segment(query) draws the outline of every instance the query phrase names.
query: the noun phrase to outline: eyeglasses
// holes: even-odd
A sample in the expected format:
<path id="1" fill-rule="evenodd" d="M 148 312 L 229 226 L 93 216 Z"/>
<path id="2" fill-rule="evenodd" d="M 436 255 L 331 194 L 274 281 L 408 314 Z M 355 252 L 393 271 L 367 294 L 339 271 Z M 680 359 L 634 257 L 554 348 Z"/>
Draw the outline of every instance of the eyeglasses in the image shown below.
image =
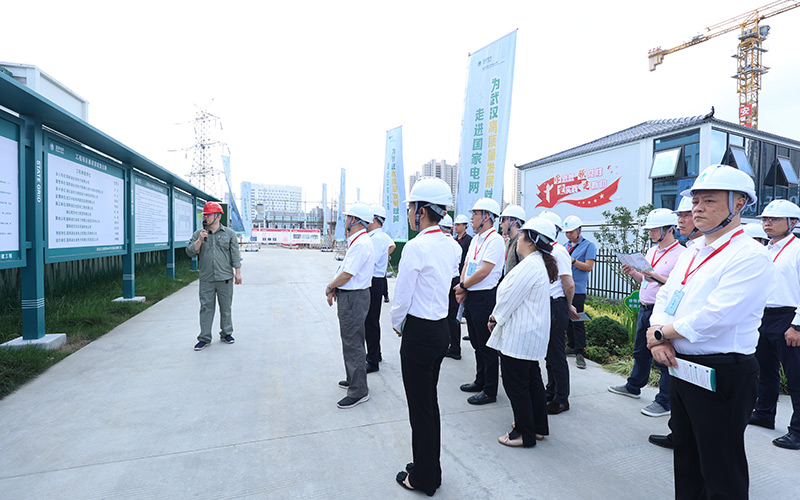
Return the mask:
<path id="1" fill-rule="evenodd" d="M 782 219 L 784 219 L 784 217 L 761 217 L 762 223 L 769 223 L 771 224 L 777 222 Z"/>

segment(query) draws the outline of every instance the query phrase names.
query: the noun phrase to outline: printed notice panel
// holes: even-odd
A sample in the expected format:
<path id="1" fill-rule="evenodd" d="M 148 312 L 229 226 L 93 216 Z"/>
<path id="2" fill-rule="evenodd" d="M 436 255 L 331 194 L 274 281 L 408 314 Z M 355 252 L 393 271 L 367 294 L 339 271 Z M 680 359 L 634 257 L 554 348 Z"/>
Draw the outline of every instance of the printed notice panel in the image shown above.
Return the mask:
<path id="1" fill-rule="evenodd" d="M 64 257 L 85 258 L 124 253 L 125 239 L 124 202 L 124 171 L 107 160 L 103 160 L 82 151 L 48 138 L 47 144 L 45 193 L 46 197 L 47 255 L 49 261 L 70 260 Z"/>
<path id="2" fill-rule="evenodd" d="M 194 224 L 193 203 L 191 198 L 175 191 L 173 199 L 174 242 L 176 247 L 186 246 L 194 231 Z"/>
<path id="3" fill-rule="evenodd" d="M 0 262 L 18 260 L 20 259 L 20 234 L 19 230 L 20 222 L 19 193 L 19 142 L 17 141 L 19 130 L 16 125 L 0 119 Z"/>
<path id="4" fill-rule="evenodd" d="M 169 200 L 167 187 L 140 176 L 135 176 L 135 242 L 139 251 L 141 245 L 145 244 L 151 247 L 167 247 L 169 242 Z"/>

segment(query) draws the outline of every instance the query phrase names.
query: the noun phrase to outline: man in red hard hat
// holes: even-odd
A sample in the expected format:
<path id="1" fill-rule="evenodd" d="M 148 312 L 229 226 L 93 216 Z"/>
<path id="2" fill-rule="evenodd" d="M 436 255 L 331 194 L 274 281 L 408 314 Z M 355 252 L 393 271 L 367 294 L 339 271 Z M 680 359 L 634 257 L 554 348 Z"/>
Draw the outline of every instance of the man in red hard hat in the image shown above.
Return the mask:
<path id="1" fill-rule="evenodd" d="M 200 331 L 194 350 L 199 351 L 205 349 L 213 339 L 211 331 L 215 312 L 215 301 L 220 304 L 220 341 L 230 344 L 234 343 L 231 309 L 233 294 L 233 284 L 242 284 L 241 269 L 241 260 L 236 233 L 231 229 L 221 224 L 222 208 L 218 202 L 207 202 L 203 209 L 203 228 L 194 232 L 186 248 L 186 253 L 191 257 L 198 256 L 199 266 Z"/>

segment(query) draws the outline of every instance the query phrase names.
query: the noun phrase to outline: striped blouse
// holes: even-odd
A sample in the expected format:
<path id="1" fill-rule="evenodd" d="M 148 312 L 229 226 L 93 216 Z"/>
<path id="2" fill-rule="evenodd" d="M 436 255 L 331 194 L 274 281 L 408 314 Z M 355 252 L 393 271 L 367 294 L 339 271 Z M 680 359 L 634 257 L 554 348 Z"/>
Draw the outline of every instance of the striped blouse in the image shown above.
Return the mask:
<path id="1" fill-rule="evenodd" d="M 542 256 L 538 251 L 531 254 L 514 267 L 498 286 L 496 304 L 492 314 L 497 322 L 486 345 L 497 350 L 507 356 L 527 360 L 543 360 L 547 351 L 550 328 L 550 284 Z"/>

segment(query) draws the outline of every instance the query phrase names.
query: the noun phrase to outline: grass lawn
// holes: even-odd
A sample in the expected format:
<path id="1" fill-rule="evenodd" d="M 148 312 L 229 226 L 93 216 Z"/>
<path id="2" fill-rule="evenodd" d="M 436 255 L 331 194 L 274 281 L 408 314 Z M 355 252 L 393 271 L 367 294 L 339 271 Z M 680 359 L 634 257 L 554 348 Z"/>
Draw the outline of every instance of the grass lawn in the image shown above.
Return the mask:
<path id="1" fill-rule="evenodd" d="M 197 273 L 191 270 L 191 261 L 187 258 L 178 257 L 175 264 L 176 280 L 167 278 L 165 265 L 156 265 L 137 269 L 135 278 L 136 294 L 146 296 L 147 300 L 143 303 L 112 303 L 113 298 L 122 296 L 122 273 L 111 273 L 91 279 L 54 287 L 45 293 L 45 319 L 47 332 L 67 332 L 67 343 L 58 350 L 45 350 L 33 347 L 18 349 L 0 349 L 0 400 L 62 359 L 169 295 L 197 279 Z M 22 331 L 21 306 L 19 296 L 4 295 L 0 301 L 0 344 L 20 336 Z"/>

